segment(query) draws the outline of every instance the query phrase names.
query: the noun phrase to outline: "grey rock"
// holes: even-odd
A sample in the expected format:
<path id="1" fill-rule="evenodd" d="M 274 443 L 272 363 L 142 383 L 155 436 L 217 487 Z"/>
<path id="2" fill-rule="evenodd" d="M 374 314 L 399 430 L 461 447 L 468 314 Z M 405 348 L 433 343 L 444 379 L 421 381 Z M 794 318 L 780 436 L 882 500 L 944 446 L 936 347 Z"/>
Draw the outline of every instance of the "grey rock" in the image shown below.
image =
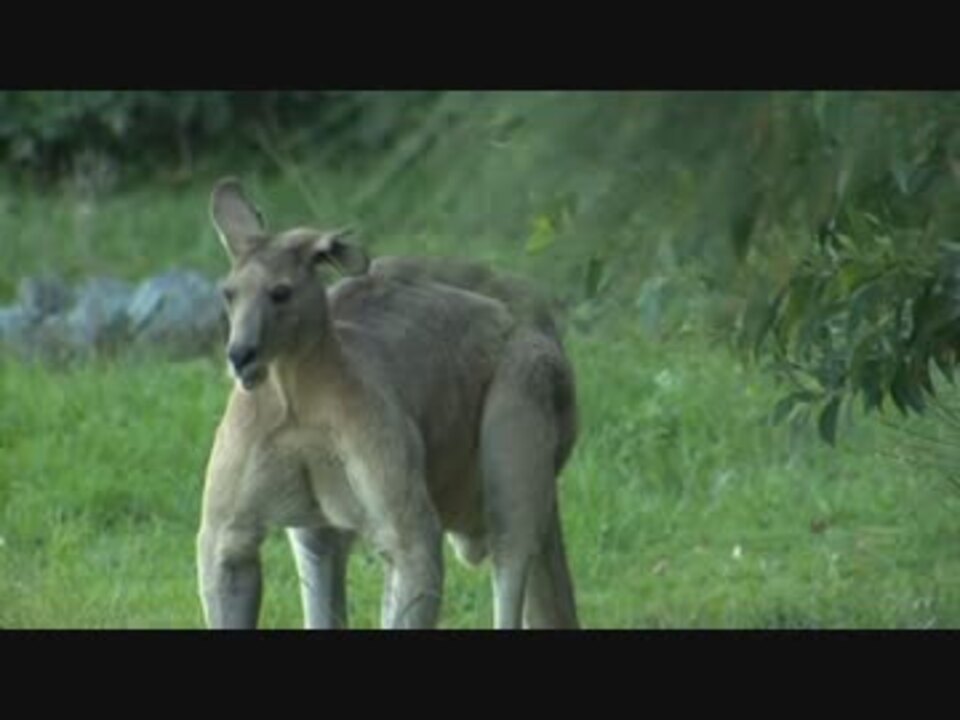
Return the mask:
<path id="1" fill-rule="evenodd" d="M 52 364 L 60 364 L 92 354 L 95 348 L 83 342 L 83 336 L 69 323 L 66 313 L 45 317 L 38 323 L 31 325 L 17 351 L 20 357 Z"/>
<path id="2" fill-rule="evenodd" d="M 0 308 L 0 343 L 7 345 L 14 345 L 23 342 L 25 335 L 30 324 L 30 320 L 27 313 L 19 306 L 12 306 Z"/>
<path id="3" fill-rule="evenodd" d="M 176 270 L 148 279 L 137 286 L 116 279 L 101 277 L 90 279 L 74 291 L 55 277 L 28 278 L 19 283 L 19 304 L 0 309 L 0 349 L 25 358 L 53 362 L 68 361 L 116 351 L 128 347 L 135 347 L 176 359 L 193 357 L 221 347 L 225 339 L 227 325 L 221 299 L 214 283 L 194 271 Z"/>
<path id="4" fill-rule="evenodd" d="M 180 358 L 201 354 L 222 343 L 225 318 L 219 294 L 214 283 L 194 271 L 175 270 L 146 280 L 138 286 L 127 307 L 127 315 L 129 326 L 137 344 L 158 349 L 168 356 Z"/>
<path id="5" fill-rule="evenodd" d="M 95 351 L 115 347 L 129 338 L 129 326 L 126 310 L 134 288 L 128 283 L 110 278 L 93 278 L 85 283 L 78 293 L 77 302 L 67 315 L 65 323 L 53 324 L 69 336 L 63 340 L 85 351 Z"/>
<path id="6" fill-rule="evenodd" d="M 0 350 L 24 360 L 49 362 L 54 364 L 77 357 L 81 349 L 76 334 L 68 324 L 64 314 L 48 316 L 39 320 L 19 306 L 0 309 Z"/>
<path id="7" fill-rule="evenodd" d="M 42 318 L 62 312 L 68 309 L 73 302 L 73 291 L 62 279 L 54 275 L 24 278 L 19 284 L 18 291 L 18 298 L 20 306 L 29 318 L 38 321 Z"/>

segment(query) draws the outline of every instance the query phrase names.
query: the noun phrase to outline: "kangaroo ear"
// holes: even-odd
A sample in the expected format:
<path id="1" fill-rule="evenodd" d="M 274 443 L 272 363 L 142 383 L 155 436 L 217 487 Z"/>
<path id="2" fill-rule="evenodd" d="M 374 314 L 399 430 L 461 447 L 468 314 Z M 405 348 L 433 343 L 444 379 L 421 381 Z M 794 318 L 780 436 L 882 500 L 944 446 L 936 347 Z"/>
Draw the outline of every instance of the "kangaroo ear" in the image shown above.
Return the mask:
<path id="1" fill-rule="evenodd" d="M 361 275 L 367 272 L 370 262 L 368 257 L 360 245 L 346 239 L 355 234 L 352 228 L 345 228 L 324 234 L 313 243 L 311 250 L 311 263 L 315 265 L 320 263 L 330 265 L 342 275 L 352 276 Z"/>
<path id="2" fill-rule="evenodd" d="M 212 221 L 228 254 L 234 260 L 250 251 L 265 241 L 265 225 L 262 214 L 256 206 L 248 199 L 241 184 L 236 178 L 228 177 L 217 182 L 212 191 L 210 203 L 210 213 Z"/>

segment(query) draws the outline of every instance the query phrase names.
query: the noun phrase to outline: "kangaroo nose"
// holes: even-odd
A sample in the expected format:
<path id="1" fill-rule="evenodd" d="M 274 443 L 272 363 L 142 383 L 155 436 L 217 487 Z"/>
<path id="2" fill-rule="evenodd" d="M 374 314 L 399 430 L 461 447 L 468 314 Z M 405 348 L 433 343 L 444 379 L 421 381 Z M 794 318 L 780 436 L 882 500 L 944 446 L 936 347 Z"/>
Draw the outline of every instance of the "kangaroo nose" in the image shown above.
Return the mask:
<path id="1" fill-rule="evenodd" d="M 228 351 L 228 359 L 236 370 L 240 370 L 255 360 L 257 353 L 255 346 L 245 345 L 232 347 Z"/>

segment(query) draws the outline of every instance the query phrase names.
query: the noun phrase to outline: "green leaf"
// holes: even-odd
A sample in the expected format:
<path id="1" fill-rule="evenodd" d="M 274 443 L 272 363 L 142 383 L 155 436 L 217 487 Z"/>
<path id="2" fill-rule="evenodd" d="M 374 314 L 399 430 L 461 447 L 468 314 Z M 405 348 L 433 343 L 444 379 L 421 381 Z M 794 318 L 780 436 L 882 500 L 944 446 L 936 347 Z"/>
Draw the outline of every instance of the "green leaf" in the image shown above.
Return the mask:
<path id="1" fill-rule="evenodd" d="M 556 236 L 555 226 L 552 220 L 547 215 L 539 215 L 534 219 L 532 233 L 526 244 L 525 250 L 529 254 L 537 254 L 547 249 L 554 243 Z"/>
<path id="2" fill-rule="evenodd" d="M 947 350 L 935 353 L 933 357 L 937 366 L 947 381 L 952 385 L 954 381 L 953 373 L 954 359 L 953 353 Z"/>
<path id="3" fill-rule="evenodd" d="M 864 397 L 864 411 L 868 413 L 874 410 L 882 411 L 883 407 L 884 394 L 880 379 L 876 373 L 866 373 L 860 381 L 859 386 L 863 393 Z"/>
<path id="4" fill-rule="evenodd" d="M 908 414 L 908 406 L 905 397 L 905 393 L 903 389 L 903 382 L 898 374 L 894 379 L 889 388 L 890 395 L 895 405 L 902 415 L 907 416 Z"/>
<path id="5" fill-rule="evenodd" d="M 960 320 L 960 307 L 953 298 L 946 294 L 940 293 L 936 294 L 928 293 L 920 297 L 915 307 L 914 316 L 915 332 L 915 341 L 922 343 L 936 335 L 945 328 L 953 328 Z"/>
<path id="6" fill-rule="evenodd" d="M 798 404 L 812 401 L 818 396 L 814 393 L 809 391 L 796 391 L 781 399 L 775 407 L 771 415 L 771 424 L 777 425 L 787 418 Z"/>
<path id="7" fill-rule="evenodd" d="M 790 282 L 783 311 L 777 322 L 778 337 L 785 346 L 791 347 L 801 325 L 801 321 L 811 313 L 811 309 L 816 307 L 816 301 L 811 299 L 815 282 L 814 278 L 809 275 L 799 275 Z"/>
<path id="8" fill-rule="evenodd" d="M 763 308 L 759 311 L 760 315 L 753 336 L 753 351 L 755 356 L 760 354 L 761 346 L 773 327 L 785 298 L 785 291 L 781 291 L 778 295 Z"/>
<path id="9" fill-rule="evenodd" d="M 818 428 L 821 438 L 831 446 L 835 445 L 836 433 L 840 405 L 842 400 L 841 396 L 835 396 L 826 405 L 821 412 L 818 421 Z"/>
<path id="10" fill-rule="evenodd" d="M 925 362 L 918 362 L 915 371 L 921 386 L 930 396 L 935 396 L 935 389 L 933 385 L 929 365 L 929 361 Z"/>
<path id="11" fill-rule="evenodd" d="M 911 409 L 918 414 L 923 414 L 926 404 L 919 386 L 909 371 L 908 365 L 905 361 L 899 367 L 890 386 L 890 393 L 899 410 L 906 416 Z"/>

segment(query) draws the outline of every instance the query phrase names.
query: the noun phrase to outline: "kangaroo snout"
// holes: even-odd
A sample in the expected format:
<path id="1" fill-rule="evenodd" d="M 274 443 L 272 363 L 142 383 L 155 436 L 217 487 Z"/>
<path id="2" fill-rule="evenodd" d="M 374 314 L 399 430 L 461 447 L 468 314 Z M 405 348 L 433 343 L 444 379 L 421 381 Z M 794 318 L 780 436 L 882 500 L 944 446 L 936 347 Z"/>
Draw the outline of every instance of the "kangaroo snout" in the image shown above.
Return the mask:
<path id="1" fill-rule="evenodd" d="M 227 354 L 228 358 L 235 371 L 239 374 L 249 365 L 256 360 L 258 353 L 256 346 L 246 344 L 229 346 Z"/>
<path id="2" fill-rule="evenodd" d="M 266 368 L 260 360 L 260 353 L 257 346 L 250 344 L 237 344 L 228 346 L 227 353 L 229 362 L 232 368 L 233 374 L 245 390 L 250 391 L 262 382 L 267 374 Z"/>

